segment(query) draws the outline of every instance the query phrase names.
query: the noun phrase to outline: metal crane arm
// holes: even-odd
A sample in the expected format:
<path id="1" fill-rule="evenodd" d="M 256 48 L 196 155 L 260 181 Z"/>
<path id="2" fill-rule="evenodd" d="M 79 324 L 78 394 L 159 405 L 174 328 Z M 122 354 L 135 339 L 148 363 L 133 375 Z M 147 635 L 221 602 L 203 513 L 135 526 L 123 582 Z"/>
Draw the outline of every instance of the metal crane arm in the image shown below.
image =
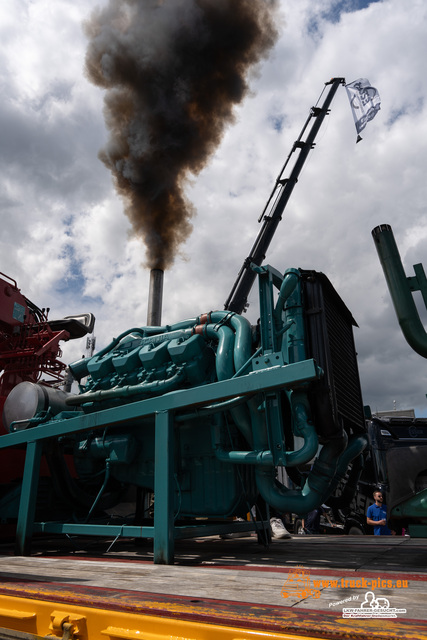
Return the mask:
<path id="1" fill-rule="evenodd" d="M 339 85 L 345 85 L 345 78 L 332 78 L 329 82 L 325 83 L 325 87 L 329 85 L 329 90 L 321 107 L 313 106 L 303 128 L 288 157 L 276 181 L 274 188 L 258 221 L 263 223 L 249 255 L 245 260 L 225 304 L 225 309 L 240 314 L 246 310 L 247 304 L 247 299 L 256 276 L 251 267 L 251 263 L 260 266 L 265 258 L 266 253 L 298 178 L 310 150 L 314 148 L 314 141 L 324 119 L 329 112 L 330 105 Z M 298 151 L 298 156 L 288 178 L 283 178 L 284 172 L 294 151 Z M 277 191 L 277 195 L 268 216 L 266 212 Z M 311 121 L 312 125 L 305 140 L 302 139 Z"/>

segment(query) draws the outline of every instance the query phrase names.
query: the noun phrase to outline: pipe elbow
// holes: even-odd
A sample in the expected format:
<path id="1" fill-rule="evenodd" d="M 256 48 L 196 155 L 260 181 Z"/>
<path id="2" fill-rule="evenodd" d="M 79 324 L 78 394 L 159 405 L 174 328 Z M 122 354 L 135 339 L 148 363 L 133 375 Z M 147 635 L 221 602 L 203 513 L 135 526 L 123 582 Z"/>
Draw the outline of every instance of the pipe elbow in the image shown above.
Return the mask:
<path id="1" fill-rule="evenodd" d="M 317 507 L 323 502 L 321 494 L 316 491 L 312 490 L 308 483 L 300 490 L 291 490 L 277 482 L 274 469 L 267 469 L 264 467 L 256 467 L 255 471 L 257 487 L 261 495 L 266 502 L 280 513 L 284 513 L 288 512 L 302 515 L 311 511 Z"/>
<path id="2" fill-rule="evenodd" d="M 310 418 L 310 410 L 308 400 L 306 394 L 299 391 L 292 391 L 290 395 L 290 401 L 294 418 L 294 435 L 304 438 L 304 443 L 302 447 L 296 451 L 288 452 L 285 455 L 285 466 L 296 466 L 307 463 L 316 455 L 319 443 L 317 434 L 314 426 Z"/>
<path id="3" fill-rule="evenodd" d="M 372 234 L 383 271 L 399 324 L 406 340 L 413 350 L 423 357 L 427 357 L 427 335 L 419 315 L 404 269 L 396 242 L 390 225 L 384 224 L 374 228 Z"/>
<path id="4" fill-rule="evenodd" d="M 274 315 L 277 320 L 279 318 L 288 299 L 294 291 L 298 283 L 300 276 L 299 271 L 295 269 L 289 269 L 285 274 L 283 280 L 280 290 L 278 298 L 274 311 Z"/>
<path id="5" fill-rule="evenodd" d="M 404 318 L 398 318 L 402 332 L 407 342 L 416 353 L 425 358 L 427 358 L 427 334 L 417 312 L 416 317 Z"/>
<path id="6" fill-rule="evenodd" d="M 235 370 L 238 371 L 247 361 L 251 356 L 252 332 L 250 322 L 242 316 L 233 312 L 225 311 L 216 311 L 211 313 L 210 319 L 212 323 L 226 321 L 235 333 L 235 342 L 233 355 Z"/>
<path id="7" fill-rule="evenodd" d="M 293 512 L 301 515 L 307 513 L 322 504 L 330 494 L 341 454 L 345 450 L 348 439 L 344 431 L 341 436 L 324 445 L 318 457 L 314 463 L 304 486 L 301 490 L 291 490 L 278 482 L 275 477 L 275 469 L 268 469 L 261 467 L 256 468 L 256 480 L 258 489 L 262 497 L 268 504 L 282 513 Z"/>

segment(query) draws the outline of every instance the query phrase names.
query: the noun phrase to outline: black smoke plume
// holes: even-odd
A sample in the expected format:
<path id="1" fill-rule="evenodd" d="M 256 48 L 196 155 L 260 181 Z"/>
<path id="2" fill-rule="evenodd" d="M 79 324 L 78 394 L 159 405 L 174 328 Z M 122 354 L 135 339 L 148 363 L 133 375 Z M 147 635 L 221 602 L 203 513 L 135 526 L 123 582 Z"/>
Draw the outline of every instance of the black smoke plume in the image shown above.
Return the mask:
<path id="1" fill-rule="evenodd" d="M 218 145 L 227 126 L 233 122 L 233 107 L 241 101 L 248 91 L 248 71 L 269 53 L 277 38 L 275 22 L 276 0 L 109 0 L 108 7 L 96 9 L 84 26 L 89 41 L 86 58 L 86 73 L 92 82 L 105 89 L 105 122 L 112 135 L 99 156 L 112 173 L 117 190 L 124 199 L 126 212 L 136 234 L 142 237 L 147 248 L 147 267 L 164 269 L 172 264 L 178 248 L 192 230 L 191 220 L 195 209 L 186 198 L 184 190 L 187 177 L 199 173 Z"/>

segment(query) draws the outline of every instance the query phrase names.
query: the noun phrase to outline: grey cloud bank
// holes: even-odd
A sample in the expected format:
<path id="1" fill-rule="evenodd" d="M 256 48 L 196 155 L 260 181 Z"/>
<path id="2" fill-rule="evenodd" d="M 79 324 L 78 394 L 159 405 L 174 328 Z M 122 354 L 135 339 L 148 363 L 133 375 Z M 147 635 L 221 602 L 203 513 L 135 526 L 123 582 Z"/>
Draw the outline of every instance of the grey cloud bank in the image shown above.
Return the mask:
<path id="1" fill-rule="evenodd" d="M 249 79 L 250 92 L 236 110 L 234 124 L 229 126 L 211 160 L 186 186 L 185 195 L 194 205 L 193 228 L 173 266 L 165 273 L 163 317 L 168 324 L 216 308 L 221 308 L 258 231 L 257 221 L 277 175 L 324 83 L 332 76 L 344 76 L 348 82 L 366 76 L 381 94 L 381 111 L 362 134 L 363 141 L 356 145 L 354 124 L 344 89 L 340 90 L 288 206 L 265 261 L 283 271 L 289 267 L 314 268 L 327 274 L 360 325 L 355 331 L 364 401 L 374 409 L 416 408 L 418 415 L 427 415 L 426 363 L 406 345 L 397 323 L 371 236 L 372 228 L 384 222 L 392 225 L 407 274 L 412 276 L 412 264 L 427 261 L 426 181 L 427 151 L 427 79 L 422 68 L 426 53 L 427 6 L 420 0 L 342 3 L 331 0 L 280 1 L 277 23 L 281 35 L 256 75 Z M 0 5 L 0 74 L 3 98 L 0 108 L 0 196 L 2 228 L 0 270 L 16 279 L 23 293 L 40 306 L 50 306 L 52 318 L 87 310 L 95 312 L 97 344 L 99 349 L 126 328 L 145 324 L 148 277 L 144 244 L 130 234 L 131 227 L 108 171 L 97 156 L 108 140 L 103 113 L 103 91 L 89 83 L 83 72 L 88 43 L 81 25 L 101 2 L 61 0 L 19 1 Z M 63 351 L 66 362 L 80 357 L 85 347 L 71 342 Z M 254 287 L 248 317 L 256 322 L 256 291 Z"/>

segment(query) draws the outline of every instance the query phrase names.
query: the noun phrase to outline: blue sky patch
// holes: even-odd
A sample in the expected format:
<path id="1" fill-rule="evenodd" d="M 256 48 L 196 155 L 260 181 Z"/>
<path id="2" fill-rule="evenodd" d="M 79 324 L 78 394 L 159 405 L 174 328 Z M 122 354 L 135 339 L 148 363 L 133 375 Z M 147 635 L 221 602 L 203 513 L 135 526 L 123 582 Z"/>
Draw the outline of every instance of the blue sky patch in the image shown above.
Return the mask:
<path id="1" fill-rule="evenodd" d="M 285 118 L 284 114 L 280 114 L 276 115 L 270 115 L 268 119 L 270 124 L 272 125 L 273 129 L 280 133 L 283 129 Z"/>
<path id="2" fill-rule="evenodd" d="M 326 11 L 320 12 L 320 15 L 323 20 L 333 23 L 338 23 L 343 13 L 353 13 L 367 8 L 372 4 L 383 1 L 381 0 L 339 0 L 331 4 L 330 8 Z M 313 34 L 318 32 L 318 23 L 319 21 L 317 16 L 313 16 L 309 23 L 308 31 Z"/>

